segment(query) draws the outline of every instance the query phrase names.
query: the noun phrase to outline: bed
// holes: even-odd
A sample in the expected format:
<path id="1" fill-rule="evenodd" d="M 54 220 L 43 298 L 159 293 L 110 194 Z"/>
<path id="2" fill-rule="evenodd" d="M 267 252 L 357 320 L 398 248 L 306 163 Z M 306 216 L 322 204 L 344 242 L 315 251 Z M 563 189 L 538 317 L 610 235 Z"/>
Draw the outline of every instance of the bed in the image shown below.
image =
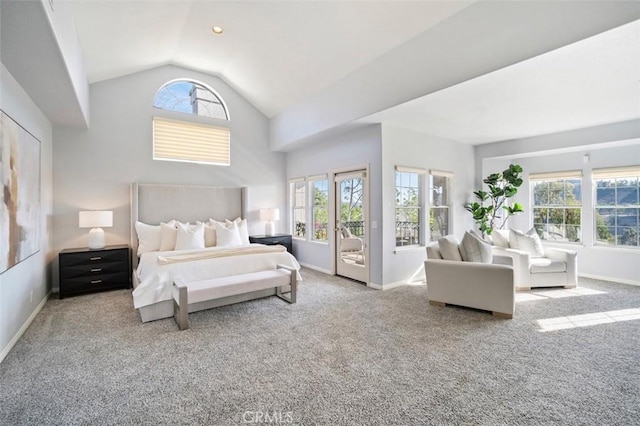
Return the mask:
<path id="1" fill-rule="evenodd" d="M 133 183 L 131 187 L 131 240 L 134 290 L 133 294 L 134 306 L 139 312 L 143 322 L 173 317 L 173 303 L 172 290 L 174 281 L 190 282 L 274 269 L 280 264 L 290 266 L 299 272 L 300 266 L 291 253 L 271 247 L 254 244 L 249 246 L 222 248 L 214 247 L 192 250 L 149 251 L 138 257 L 138 234 L 135 225 L 138 221 L 152 226 L 174 220 L 184 223 L 204 222 L 211 218 L 221 221 L 247 217 L 246 203 L 247 187 L 226 187 L 150 184 Z M 269 296 L 276 294 L 276 289 L 271 288 L 188 305 L 188 311 L 192 312 Z"/>

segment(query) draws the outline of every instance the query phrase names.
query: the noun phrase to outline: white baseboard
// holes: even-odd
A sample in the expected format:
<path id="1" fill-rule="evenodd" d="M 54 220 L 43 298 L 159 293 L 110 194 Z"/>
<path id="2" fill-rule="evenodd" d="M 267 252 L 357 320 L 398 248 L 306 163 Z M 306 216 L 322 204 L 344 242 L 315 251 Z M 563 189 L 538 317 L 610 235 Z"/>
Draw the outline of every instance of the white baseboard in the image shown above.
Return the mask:
<path id="1" fill-rule="evenodd" d="M 30 325 L 40 311 L 48 300 L 52 293 L 50 291 L 43 299 L 23 325 L 14 336 L 8 344 L 0 353 L 0 363 L 3 361 L 10 351 L 15 345 Z"/>
<path id="2" fill-rule="evenodd" d="M 323 268 L 317 267 L 317 266 L 301 262 L 299 262 L 300 265 L 306 268 L 307 268 L 320 272 L 330 275 L 332 274 L 330 270 L 327 270 Z"/>
<path id="3" fill-rule="evenodd" d="M 407 286 L 426 285 L 426 282 L 420 281 L 422 282 L 417 282 L 397 281 L 399 282 L 395 282 L 382 285 L 373 283 L 368 283 L 368 287 L 378 290 L 384 290 L 382 291 L 388 290 L 402 286 Z"/>
<path id="4" fill-rule="evenodd" d="M 613 282 L 637 286 L 640 286 L 640 281 L 631 280 L 616 278 L 597 275 L 591 274 L 585 274 L 581 273 L 577 276 L 581 277 L 594 279 Z"/>

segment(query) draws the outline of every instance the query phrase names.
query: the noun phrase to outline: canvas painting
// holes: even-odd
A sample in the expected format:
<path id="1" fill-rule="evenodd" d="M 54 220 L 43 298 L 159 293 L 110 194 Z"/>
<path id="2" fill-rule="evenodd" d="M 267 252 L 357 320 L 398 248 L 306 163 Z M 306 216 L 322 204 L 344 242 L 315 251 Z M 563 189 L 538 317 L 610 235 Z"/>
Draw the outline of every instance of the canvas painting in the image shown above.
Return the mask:
<path id="1" fill-rule="evenodd" d="M 0 265 L 0 273 L 2 273 L 20 262 L 38 252 L 40 248 L 40 142 L 5 113 L 0 110 Z"/>

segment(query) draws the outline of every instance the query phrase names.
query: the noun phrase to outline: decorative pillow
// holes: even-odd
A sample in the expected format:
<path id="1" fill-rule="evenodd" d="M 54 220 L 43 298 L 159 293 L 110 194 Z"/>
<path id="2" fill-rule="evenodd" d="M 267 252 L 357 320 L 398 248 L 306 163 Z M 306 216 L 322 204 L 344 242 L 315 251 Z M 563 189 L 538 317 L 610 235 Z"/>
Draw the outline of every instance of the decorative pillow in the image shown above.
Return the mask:
<path id="1" fill-rule="evenodd" d="M 204 224 L 200 223 L 193 226 L 187 224 L 177 223 L 177 234 L 175 246 L 175 250 L 198 249 L 205 248 L 204 231 Z"/>
<path id="2" fill-rule="evenodd" d="M 242 243 L 242 244 L 246 245 L 250 245 L 249 237 L 247 219 L 242 219 L 239 217 L 234 220 L 237 225 Z M 233 221 L 225 220 L 225 224 L 228 228 Z"/>
<path id="3" fill-rule="evenodd" d="M 463 260 L 466 261 L 471 262 L 492 263 L 492 252 L 491 245 L 467 230 L 460 244 L 460 252 Z"/>
<path id="4" fill-rule="evenodd" d="M 136 230 L 138 241 L 137 256 L 140 256 L 144 253 L 155 251 L 159 251 L 161 239 L 161 227 L 158 225 L 150 225 L 137 221 L 134 226 Z"/>
<path id="5" fill-rule="evenodd" d="M 195 225 L 203 224 L 204 228 L 204 239 L 205 247 L 216 247 L 216 237 L 215 226 L 209 222 L 205 223 L 197 221 Z"/>
<path id="6" fill-rule="evenodd" d="M 494 245 L 499 247 L 508 248 L 510 247 L 509 234 L 511 233 L 507 230 L 500 230 L 494 229 L 492 233 L 492 240 Z"/>
<path id="7" fill-rule="evenodd" d="M 509 239 L 511 248 L 521 250 L 529 253 L 531 257 L 544 257 L 544 249 L 541 241 L 537 233 L 533 227 L 526 234 L 520 231 L 510 229 Z"/>
<path id="8" fill-rule="evenodd" d="M 216 233 L 217 241 L 217 246 L 220 247 L 236 246 L 243 245 L 242 242 L 237 224 L 236 222 L 232 222 L 230 225 L 226 226 L 218 222 L 215 222 Z"/>
<path id="9" fill-rule="evenodd" d="M 173 220 L 167 223 L 161 223 L 160 226 L 161 230 L 161 234 L 160 251 L 170 251 L 175 249 L 176 240 L 177 236 L 177 229 L 176 224 L 177 222 Z"/>
<path id="10" fill-rule="evenodd" d="M 452 235 L 448 235 L 439 239 L 438 240 L 438 245 L 443 259 L 445 260 L 462 261 L 461 253 L 460 253 L 458 240 Z"/>

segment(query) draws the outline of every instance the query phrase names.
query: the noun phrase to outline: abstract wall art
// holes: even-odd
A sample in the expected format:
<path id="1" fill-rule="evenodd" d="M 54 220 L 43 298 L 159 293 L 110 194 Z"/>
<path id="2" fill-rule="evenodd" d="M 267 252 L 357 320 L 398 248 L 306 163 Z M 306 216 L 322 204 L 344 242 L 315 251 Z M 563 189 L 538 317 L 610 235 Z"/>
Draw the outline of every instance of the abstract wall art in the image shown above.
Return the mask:
<path id="1" fill-rule="evenodd" d="M 40 141 L 23 128 L 4 112 L 0 110 L 0 274 L 39 251 L 40 244 Z"/>

